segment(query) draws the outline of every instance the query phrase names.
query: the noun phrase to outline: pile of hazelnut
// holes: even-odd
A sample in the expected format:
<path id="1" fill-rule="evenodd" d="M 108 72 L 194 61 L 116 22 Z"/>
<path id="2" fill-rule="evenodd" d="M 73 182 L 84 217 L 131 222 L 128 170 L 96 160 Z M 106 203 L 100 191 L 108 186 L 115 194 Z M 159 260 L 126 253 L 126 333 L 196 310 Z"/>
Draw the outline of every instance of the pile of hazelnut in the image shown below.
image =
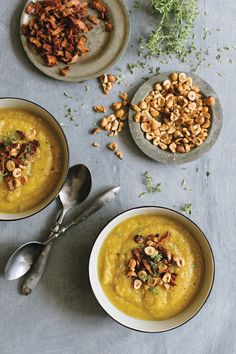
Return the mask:
<path id="1" fill-rule="evenodd" d="M 192 78 L 183 73 L 172 73 L 168 79 L 161 83 L 156 83 L 153 90 L 142 101 L 137 104 L 132 104 L 132 108 L 135 112 L 133 118 L 135 122 L 141 124 L 141 129 L 145 136 L 145 138 L 163 150 L 168 150 L 174 153 L 185 153 L 196 147 L 201 145 L 208 136 L 208 131 L 211 125 L 212 120 L 211 111 L 209 107 L 215 104 L 215 98 L 211 96 L 206 98 L 201 92 L 199 87 L 194 85 Z"/>
<path id="2" fill-rule="evenodd" d="M 111 108 L 113 112 L 112 114 L 109 114 L 100 119 L 99 124 L 100 127 L 94 128 L 91 133 L 95 135 L 101 132 L 101 128 L 102 129 L 107 132 L 109 137 L 112 138 L 118 135 L 124 128 L 128 117 L 128 113 L 129 101 L 127 93 L 124 92 L 119 95 L 120 101 L 112 103 Z M 124 154 L 120 151 L 118 151 L 118 144 L 114 142 L 110 142 L 107 146 L 110 150 L 114 152 L 118 158 L 122 159 Z M 106 113 L 108 110 L 108 108 L 102 105 L 97 105 L 93 107 L 95 112 L 100 113 Z M 93 143 L 93 146 L 97 147 L 101 146 L 97 143 Z"/>

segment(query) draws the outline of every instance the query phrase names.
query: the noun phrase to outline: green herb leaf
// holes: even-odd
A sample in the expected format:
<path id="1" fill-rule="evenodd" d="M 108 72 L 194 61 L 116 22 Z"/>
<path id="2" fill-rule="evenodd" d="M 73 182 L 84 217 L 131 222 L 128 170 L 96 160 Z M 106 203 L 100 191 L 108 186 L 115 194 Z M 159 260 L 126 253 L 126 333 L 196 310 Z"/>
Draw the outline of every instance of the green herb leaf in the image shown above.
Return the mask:
<path id="1" fill-rule="evenodd" d="M 141 0 L 135 0 L 133 5 L 133 9 L 134 8 L 138 9 L 143 7 L 143 4 Z"/>
<path id="2" fill-rule="evenodd" d="M 141 197 L 147 193 L 160 192 L 161 192 L 161 183 L 154 184 L 153 181 L 153 179 L 151 175 L 147 170 L 144 174 L 144 184 L 145 182 L 147 192 L 144 192 L 139 195 L 139 197 Z"/>
<path id="3" fill-rule="evenodd" d="M 69 94 L 66 92 L 63 93 L 65 97 L 66 96 L 68 98 L 69 98 L 73 99 L 74 97 L 74 96 Z"/>
<path id="4" fill-rule="evenodd" d="M 200 264 L 192 263 L 191 265 L 191 269 L 192 267 L 193 269 L 198 267 L 199 265 Z"/>
<path id="5" fill-rule="evenodd" d="M 158 291 L 156 287 L 152 288 L 149 289 L 151 293 L 156 294 L 158 293 Z"/>
<path id="6" fill-rule="evenodd" d="M 155 262 L 160 262 L 161 261 L 163 257 L 162 254 L 158 254 L 153 257 L 153 258 Z"/>
<path id="7" fill-rule="evenodd" d="M 153 12 L 159 20 L 158 24 L 149 37 L 147 42 L 142 45 L 149 51 L 151 55 L 167 55 L 171 53 L 178 53 L 182 52 L 187 41 L 191 36 L 197 14 L 197 0 L 180 1 L 178 0 L 151 0 L 151 5 L 153 9 Z"/>
<path id="8" fill-rule="evenodd" d="M 186 204 L 182 206 L 181 209 L 181 210 L 190 215 L 192 214 L 192 204 Z"/>

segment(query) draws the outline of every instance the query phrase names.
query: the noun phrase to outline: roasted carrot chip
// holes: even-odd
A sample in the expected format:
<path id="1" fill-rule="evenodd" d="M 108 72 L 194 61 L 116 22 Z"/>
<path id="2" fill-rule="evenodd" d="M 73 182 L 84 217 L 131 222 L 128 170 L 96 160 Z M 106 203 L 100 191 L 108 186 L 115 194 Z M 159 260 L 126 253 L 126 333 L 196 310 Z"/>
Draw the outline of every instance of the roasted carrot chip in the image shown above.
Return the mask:
<path id="1" fill-rule="evenodd" d="M 26 8 L 26 12 L 30 17 L 29 23 L 21 27 L 21 32 L 35 48 L 42 58 L 47 66 L 53 66 L 58 65 L 58 60 L 67 64 L 72 64 L 77 62 L 80 57 L 91 50 L 85 47 L 88 38 L 84 34 L 89 32 L 93 29 L 93 25 L 98 25 L 101 19 L 105 21 L 109 21 L 109 7 L 101 0 L 92 0 L 88 2 L 79 0 L 39 0 L 35 3 L 31 1 Z M 105 31 L 110 32 L 113 30 L 113 24 L 109 22 L 105 22 Z M 67 66 L 59 71 L 61 75 L 68 74 Z M 90 13 L 91 9 L 96 10 L 97 16 Z"/>

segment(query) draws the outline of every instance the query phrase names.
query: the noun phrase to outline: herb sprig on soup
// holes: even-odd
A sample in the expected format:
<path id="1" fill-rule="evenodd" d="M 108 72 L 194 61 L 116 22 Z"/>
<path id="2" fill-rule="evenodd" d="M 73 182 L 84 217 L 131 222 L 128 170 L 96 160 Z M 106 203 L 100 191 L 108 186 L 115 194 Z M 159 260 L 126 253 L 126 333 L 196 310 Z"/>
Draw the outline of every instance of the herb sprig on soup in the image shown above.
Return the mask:
<path id="1" fill-rule="evenodd" d="M 181 224 L 167 217 L 149 214 L 144 214 L 125 220 L 114 228 L 106 238 L 100 251 L 98 263 L 98 272 L 101 285 L 108 299 L 120 310 L 129 316 L 145 320 L 162 320 L 171 318 L 185 309 L 194 299 L 200 288 L 204 270 L 204 266 L 200 248 L 191 233 Z"/>

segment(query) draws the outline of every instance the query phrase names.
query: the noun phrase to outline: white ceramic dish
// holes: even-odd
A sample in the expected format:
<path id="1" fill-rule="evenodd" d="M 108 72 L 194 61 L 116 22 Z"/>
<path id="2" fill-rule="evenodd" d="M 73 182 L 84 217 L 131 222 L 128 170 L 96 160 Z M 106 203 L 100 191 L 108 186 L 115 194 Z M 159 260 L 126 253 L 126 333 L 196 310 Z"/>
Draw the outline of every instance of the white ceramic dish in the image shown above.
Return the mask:
<path id="1" fill-rule="evenodd" d="M 57 137 L 60 142 L 64 157 L 65 162 L 63 168 L 61 172 L 60 179 L 57 186 L 53 192 L 44 200 L 40 204 L 29 210 L 23 212 L 17 213 L 0 213 L 0 220 L 16 220 L 25 218 L 30 216 L 42 210 L 56 198 L 62 187 L 66 178 L 68 170 L 69 158 L 69 151 L 67 141 L 61 127 L 54 117 L 50 113 L 40 106 L 30 101 L 24 99 L 16 98 L 0 98 L 0 108 L 12 108 L 23 109 L 31 112 L 43 118 L 55 133 Z"/>
<path id="2" fill-rule="evenodd" d="M 97 300 L 106 312 L 115 320 L 121 324 L 131 329 L 146 332 L 155 333 L 167 331 L 175 328 L 185 323 L 195 316 L 205 303 L 211 291 L 213 285 L 215 268 L 214 263 L 214 257 L 209 243 L 202 231 L 189 219 L 183 215 L 173 210 L 161 207 L 140 207 L 126 211 L 119 215 L 109 222 L 101 232 L 96 240 L 91 253 L 89 264 L 89 276 L 92 289 Z M 125 220 L 141 214 L 155 214 L 163 216 L 167 216 L 184 225 L 191 233 L 198 243 L 202 251 L 205 269 L 201 287 L 197 295 L 189 306 L 179 314 L 167 320 L 155 321 L 140 320 L 129 316 L 117 309 L 109 300 L 104 293 L 99 280 L 98 269 L 98 258 L 101 247 L 104 241 L 113 228 Z"/>

